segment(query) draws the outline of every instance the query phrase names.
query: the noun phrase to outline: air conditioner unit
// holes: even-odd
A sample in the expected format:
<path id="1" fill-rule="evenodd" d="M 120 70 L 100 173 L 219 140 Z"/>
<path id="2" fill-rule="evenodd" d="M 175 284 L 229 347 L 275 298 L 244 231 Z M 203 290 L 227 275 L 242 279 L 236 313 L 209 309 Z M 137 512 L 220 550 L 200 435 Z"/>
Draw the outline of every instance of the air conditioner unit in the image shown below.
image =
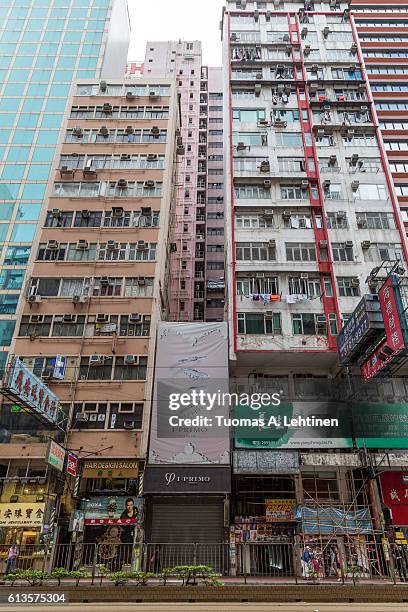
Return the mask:
<path id="1" fill-rule="evenodd" d="M 67 165 L 63 165 L 65 166 L 61 166 L 60 171 L 62 173 L 67 173 L 69 170 Z"/>
<path id="2" fill-rule="evenodd" d="M 354 193 L 355 192 L 359 189 L 359 186 L 360 184 L 358 180 L 354 181 L 352 181 L 351 186 L 351 187 Z"/>
<path id="3" fill-rule="evenodd" d="M 245 143 L 243 142 L 238 142 L 237 146 L 237 150 L 239 151 L 241 150 L 245 150 L 247 147 Z"/>
<path id="4" fill-rule="evenodd" d="M 284 34 L 283 39 L 282 37 L 283 42 L 290 42 L 290 38 L 289 34 Z"/>
<path id="5" fill-rule="evenodd" d="M 74 315 L 68 314 L 64 314 L 63 317 L 63 322 L 69 323 L 77 321 L 76 320 L 76 316 Z"/>
<path id="6" fill-rule="evenodd" d="M 327 27 L 324 27 L 322 31 L 324 39 L 325 38 L 327 38 L 330 32 L 330 28 L 326 26 Z"/>
<path id="7" fill-rule="evenodd" d="M 269 161 L 265 160 L 263 161 L 262 161 L 259 168 L 261 172 L 266 172 L 264 173 L 270 172 L 270 165 Z"/>
<path id="8" fill-rule="evenodd" d="M 308 29 L 307 27 L 303 27 L 301 31 L 301 38 L 304 39 L 306 38 L 308 33 Z"/>
<path id="9" fill-rule="evenodd" d="M 314 73 L 318 72 L 319 66 L 317 64 L 313 64 L 315 65 L 312 65 L 310 69 L 312 73 Z"/>
<path id="10" fill-rule="evenodd" d="M 73 130 L 73 134 L 78 137 L 82 137 L 83 135 L 83 130 L 80 126 L 76 126 Z"/>
<path id="11" fill-rule="evenodd" d="M 354 278 L 352 278 L 351 283 L 350 282 L 352 288 L 358 288 L 360 286 L 360 282 L 358 278 L 356 277 Z"/>
<path id="12" fill-rule="evenodd" d="M 127 161 L 131 159 L 131 155 L 130 154 L 126 154 L 122 153 L 120 156 L 120 160 L 123 161 Z"/>
<path id="13" fill-rule="evenodd" d="M 356 165 L 359 159 L 359 155 L 356 153 L 354 154 L 352 154 L 351 159 L 351 163 L 354 167 Z"/>
<path id="14" fill-rule="evenodd" d="M 138 285 L 140 286 L 144 286 L 146 285 L 146 281 L 145 277 L 139 277 L 138 280 Z"/>
<path id="15" fill-rule="evenodd" d="M 176 154 L 179 155 L 185 155 L 185 147 L 183 146 L 178 146 L 176 149 Z"/>
<path id="16" fill-rule="evenodd" d="M 31 304 L 35 303 L 39 303 L 43 300 L 42 299 L 41 295 L 34 295 L 34 294 L 28 296 L 27 301 Z"/>
<path id="17" fill-rule="evenodd" d="M 266 189 L 271 189 L 272 184 L 271 180 L 266 179 L 266 180 L 263 181 L 263 188 Z"/>
<path id="18" fill-rule="evenodd" d="M 128 91 L 127 93 L 126 91 L 126 99 L 131 100 L 135 98 L 135 96 L 133 92 L 132 91 Z"/>
<path id="19" fill-rule="evenodd" d="M 51 211 L 51 213 L 53 217 L 58 219 L 62 217 L 62 215 L 61 210 L 57 208 L 53 208 Z"/>
<path id="20" fill-rule="evenodd" d="M 150 131 L 150 133 L 154 136 L 159 136 L 160 132 L 160 130 L 158 126 L 153 126 Z"/>
<path id="21" fill-rule="evenodd" d="M 132 365 L 136 363 L 137 363 L 137 357 L 129 354 L 124 356 L 124 364 L 127 365 Z"/>
<path id="22" fill-rule="evenodd" d="M 58 250 L 59 246 L 59 245 L 58 241 L 54 240 L 49 240 L 47 243 L 47 247 L 45 247 L 49 250 Z"/>
<path id="23" fill-rule="evenodd" d="M 144 187 L 148 189 L 154 189 L 155 185 L 155 181 L 151 180 L 148 180 L 144 182 Z"/>
<path id="24" fill-rule="evenodd" d="M 362 241 L 361 245 L 364 250 L 369 249 L 371 245 L 371 241 L 369 240 L 366 240 Z"/>
<path id="25" fill-rule="evenodd" d="M 274 120 L 274 126 L 277 128 L 286 128 L 287 126 L 287 122 L 282 120 L 278 118 Z"/>
<path id="26" fill-rule="evenodd" d="M 302 188 L 307 188 L 309 184 L 308 180 L 306 179 L 305 179 L 301 181 L 301 184 Z"/>
<path id="27" fill-rule="evenodd" d="M 102 286 L 106 286 L 110 284 L 110 280 L 109 277 L 104 276 L 100 278 L 100 285 Z"/>
<path id="28" fill-rule="evenodd" d="M 84 239 L 81 239 L 77 241 L 76 246 L 76 250 L 77 250 L 81 251 L 88 250 L 89 246 L 88 241 Z"/>
<path id="29" fill-rule="evenodd" d="M 129 316 L 129 322 L 139 322 L 143 319 L 142 318 L 141 314 L 137 313 L 131 313 Z"/>
<path id="30" fill-rule="evenodd" d="M 236 41 L 237 39 L 237 35 L 234 31 L 232 34 L 231 32 L 231 38 L 230 36 L 231 41 Z"/>
<path id="31" fill-rule="evenodd" d="M 323 129 L 318 129 L 317 132 L 317 137 L 319 138 L 323 138 L 325 135 L 325 133 Z"/>
<path id="32" fill-rule="evenodd" d="M 149 90 L 149 98 L 152 99 L 158 99 L 159 97 L 159 96 L 155 91 L 151 90 L 150 92 Z"/>
<path id="33" fill-rule="evenodd" d="M 265 210 L 262 217 L 272 219 L 274 215 L 273 211 L 271 210 Z"/>
<path id="34" fill-rule="evenodd" d="M 89 357 L 89 366 L 95 366 L 99 365 L 103 363 L 103 357 L 95 354 Z"/>
<path id="35" fill-rule="evenodd" d="M 124 214 L 124 210 L 123 207 L 113 207 L 112 209 L 112 213 L 113 217 L 121 218 Z"/>
<path id="36" fill-rule="evenodd" d="M 322 249 L 327 249 L 327 247 L 328 245 L 326 240 L 320 240 L 319 245 L 321 250 Z"/>
<path id="37" fill-rule="evenodd" d="M 147 243 L 143 240 L 139 240 L 137 243 L 137 250 L 146 250 L 147 248 Z"/>
<path id="38" fill-rule="evenodd" d="M 106 243 L 106 249 L 109 251 L 113 251 L 117 249 L 118 249 L 118 243 L 113 240 L 108 240 Z"/>
<path id="39" fill-rule="evenodd" d="M 35 314 L 30 316 L 30 322 L 33 323 L 42 323 L 43 321 L 43 315 Z"/>
<path id="40" fill-rule="evenodd" d="M 44 380 L 51 380 L 53 377 L 52 371 L 47 369 L 48 370 L 43 370 L 42 375 L 41 373 L 41 378 Z"/>
<path id="41" fill-rule="evenodd" d="M 128 184 L 126 179 L 119 179 L 117 182 L 117 187 L 120 189 L 126 189 Z"/>
<path id="42" fill-rule="evenodd" d="M 323 186 L 324 190 L 328 190 L 330 188 L 331 182 L 329 179 L 327 179 L 323 181 Z"/>
<path id="43" fill-rule="evenodd" d="M 273 311 L 269 310 L 265 311 L 265 318 L 273 318 Z"/>
<path id="44" fill-rule="evenodd" d="M 83 209 L 82 211 L 81 209 L 81 217 L 85 219 L 90 218 L 91 214 L 91 211 L 87 209 Z"/>
<path id="45" fill-rule="evenodd" d="M 275 247 L 276 245 L 276 241 L 274 240 L 269 240 L 268 243 L 268 247 Z"/>
<path id="46" fill-rule="evenodd" d="M 255 86 L 254 91 L 256 96 L 259 96 L 261 93 L 262 89 L 262 85 L 256 83 Z"/>
<path id="47" fill-rule="evenodd" d="M 156 154 L 155 154 L 149 153 L 151 154 L 147 154 L 147 161 L 156 161 L 158 159 L 158 155 Z"/>
<path id="48" fill-rule="evenodd" d="M 80 412 L 78 413 L 77 413 L 74 420 L 77 422 L 88 422 L 88 414 L 86 413 Z"/>
<path id="49" fill-rule="evenodd" d="M 335 214 L 337 219 L 341 220 L 346 218 L 346 212 L 344 211 L 337 211 Z"/>
<path id="50" fill-rule="evenodd" d="M 337 158 L 336 155 L 331 155 L 329 158 L 329 165 L 332 166 L 336 166 L 337 162 Z"/>
<path id="51" fill-rule="evenodd" d="M 99 323 L 106 323 L 108 320 L 108 315 L 99 313 L 96 316 L 96 322 Z"/>
<path id="52" fill-rule="evenodd" d="M 131 126 L 127 126 L 125 129 L 125 133 L 128 134 L 133 134 L 134 132 L 134 128 Z"/>
<path id="53" fill-rule="evenodd" d="M 99 131 L 99 134 L 104 136 L 108 136 L 109 132 L 108 128 L 106 126 L 102 126 Z"/>
<path id="54" fill-rule="evenodd" d="M 304 48 L 303 52 L 306 57 L 310 54 L 311 50 L 311 46 L 310 45 L 306 45 Z"/>
<path id="55" fill-rule="evenodd" d="M 356 43 L 352 43 L 351 48 L 350 46 L 350 51 L 353 55 L 357 53 L 357 45 Z"/>
<path id="56" fill-rule="evenodd" d="M 309 278 L 309 274 L 307 273 L 301 273 L 300 275 L 300 279 L 305 280 Z"/>
<path id="57" fill-rule="evenodd" d="M 107 82 L 103 80 L 103 81 L 100 82 L 100 91 L 102 92 L 106 92 L 107 88 Z"/>
<path id="58" fill-rule="evenodd" d="M 345 247 L 348 248 L 352 248 L 353 246 L 353 241 L 349 240 L 345 241 Z"/>
<path id="59" fill-rule="evenodd" d="M 363 229 L 367 227 L 367 219 L 363 217 L 358 217 L 357 220 L 357 226 L 361 229 Z"/>
<path id="60" fill-rule="evenodd" d="M 72 297 L 72 301 L 74 304 L 81 303 L 85 303 L 87 300 L 87 296 L 83 295 L 75 295 Z"/>
<path id="61" fill-rule="evenodd" d="M 112 105 L 109 103 L 104 103 L 102 109 L 104 113 L 111 113 L 112 111 Z"/>
<path id="62" fill-rule="evenodd" d="M 144 216 L 151 216 L 152 212 L 152 211 L 151 207 L 141 207 L 141 214 Z"/>
<path id="63" fill-rule="evenodd" d="M 259 128 L 260 127 L 268 127 L 270 126 L 270 122 L 268 120 L 264 119 L 259 119 L 257 124 Z"/>

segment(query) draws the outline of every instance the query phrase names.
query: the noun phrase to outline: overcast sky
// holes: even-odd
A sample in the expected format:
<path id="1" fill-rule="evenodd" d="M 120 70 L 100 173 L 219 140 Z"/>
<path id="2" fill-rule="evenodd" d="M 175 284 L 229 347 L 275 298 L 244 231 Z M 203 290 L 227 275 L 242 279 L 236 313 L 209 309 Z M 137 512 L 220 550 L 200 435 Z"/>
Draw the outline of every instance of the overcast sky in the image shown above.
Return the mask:
<path id="1" fill-rule="evenodd" d="M 144 60 L 146 40 L 160 41 L 181 39 L 186 40 L 201 40 L 203 44 L 203 59 L 205 64 L 212 66 L 221 66 L 221 42 L 219 26 L 222 13 L 222 8 L 225 4 L 225 0 L 128 0 L 132 31 L 128 60 Z"/>

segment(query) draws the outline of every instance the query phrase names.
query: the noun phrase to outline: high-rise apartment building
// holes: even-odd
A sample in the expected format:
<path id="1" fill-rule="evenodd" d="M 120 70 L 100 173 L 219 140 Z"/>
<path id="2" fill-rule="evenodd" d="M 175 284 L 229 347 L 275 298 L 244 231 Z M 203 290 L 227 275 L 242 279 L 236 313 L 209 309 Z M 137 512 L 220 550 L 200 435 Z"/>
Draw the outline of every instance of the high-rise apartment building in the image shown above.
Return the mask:
<path id="1" fill-rule="evenodd" d="M 53 471 L 45 461 L 47 439 L 51 435 L 79 456 L 83 464 L 81 484 L 76 494 L 100 506 L 100 513 L 92 524 L 85 527 L 85 541 L 97 542 L 108 510 L 103 495 L 112 496 L 125 507 L 125 500 L 130 496 L 135 507 L 139 504 L 139 480 L 146 456 L 157 321 L 168 311 L 165 286 L 170 206 L 172 199 L 176 126 L 179 114 L 174 82 L 161 79 L 107 80 L 80 80 L 69 98 L 46 203 L 40 218 L 41 229 L 34 244 L 24 302 L 20 303 L 19 324 L 12 350 L 60 399 L 66 419 L 67 435 L 61 430 L 54 431 L 24 413 L 14 414 L 11 404 L 2 405 L 2 437 L 0 468 L 6 484 L 2 491 L 2 502 L 17 492 L 18 502 L 32 502 L 40 487 L 52 501 L 63 492 Z M 72 486 L 63 500 L 60 542 L 68 538 L 66 519 L 73 507 Z M 133 525 L 121 526 L 122 541 L 133 542 Z M 12 538 L 25 543 L 24 530 L 22 526 L 17 533 L 6 533 L 5 544 Z M 33 484 L 23 490 L 18 477 L 24 474 Z M 63 366 L 60 375 L 55 376 L 56 352 Z M 40 529 L 32 529 L 31 541 L 37 544 Z"/>
<path id="2" fill-rule="evenodd" d="M 51 167 L 63 120 L 71 85 L 76 78 L 122 77 L 125 69 L 130 31 L 126 0 L 3 0 L 0 4 L 0 195 L 1 203 L 0 232 L 1 251 L 0 260 L 0 357 L 4 366 L 16 322 L 15 312 L 20 293 L 23 287 L 26 268 L 51 173 Z"/>
<path id="3" fill-rule="evenodd" d="M 408 126 L 407 115 L 408 108 L 407 95 L 408 89 L 407 76 L 408 44 L 407 27 L 408 4 L 403 2 L 382 1 L 367 3 L 356 1 L 350 4 L 360 44 L 380 129 L 382 132 L 384 144 L 404 222 L 408 222 L 407 204 L 408 200 L 408 144 L 405 135 Z"/>
<path id="4" fill-rule="evenodd" d="M 201 43 L 197 41 L 164 42 L 148 42 L 143 68 L 145 76 L 161 76 L 175 79 L 181 105 L 180 147 L 184 148 L 184 154 L 180 156 L 177 164 L 175 209 L 172 219 L 172 251 L 170 257 L 170 321 L 222 321 L 224 314 L 224 191 L 223 168 L 223 102 L 221 70 L 203 66 Z"/>
<path id="5" fill-rule="evenodd" d="M 365 33 L 360 42 L 347 3 L 300 2 L 228 0 L 223 19 L 225 123 L 224 127 L 226 224 L 231 370 L 241 388 L 280 393 L 284 414 L 292 416 L 326 413 L 328 398 L 346 400 L 340 407 L 340 420 L 356 416 L 376 420 L 381 412 L 389 410 L 387 385 L 358 386 L 358 376 L 349 379 L 356 393 L 330 395 L 345 372 L 339 372 L 336 335 L 365 293 L 370 293 L 365 280 L 380 262 L 408 261 L 406 239 L 395 191 L 361 53 L 361 43 L 368 45 Z M 355 439 L 351 431 L 284 430 L 267 430 L 263 435 L 235 434 L 233 457 L 232 509 L 234 541 L 242 541 L 247 523 L 252 521 L 261 541 L 295 540 L 294 520 L 302 542 L 322 550 L 328 547 L 328 533 L 335 534 L 337 547 L 345 531 L 336 521 L 346 510 L 361 511 L 371 521 L 363 539 L 365 547 L 381 527 L 381 507 L 376 480 L 367 474 L 367 459 L 353 449 L 365 446 L 374 464 L 377 448 L 402 448 L 403 440 Z M 284 498 L 297 507 L 296 515 L 272 529 L 265 515 L 269 499 Z M 392 60 L 390 70 L 403 74 L 402 60 Z M 405 397 L 406 393 L 389 381 L 391 395 Z M 360 528 L 357 523 L 346 531 L 355 537 Z M 387 75 L 388 87 L 402 78 Z M 395 116 L 403 111 L 383 111 L 380 121 L 385 121 L 384 113 Z M 379 29 L 373 30 L 374 39 L 382 35 Z M 404 36 L 396 30 L 391 36 Z"/>

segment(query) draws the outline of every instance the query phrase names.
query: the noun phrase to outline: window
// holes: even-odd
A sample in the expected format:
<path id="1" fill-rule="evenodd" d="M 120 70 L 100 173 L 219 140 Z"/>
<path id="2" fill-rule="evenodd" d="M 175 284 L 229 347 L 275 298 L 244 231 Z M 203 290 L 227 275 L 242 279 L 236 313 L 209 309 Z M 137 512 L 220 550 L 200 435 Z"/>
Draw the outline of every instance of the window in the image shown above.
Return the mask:
<path id="1" fill-rule="evenodd" d="M 32 336 L 49 336 L 51 328 L 52 316 L 48 315 L 40 316 L 40 321 L 36 322 L 31 322 L 31 315 L 23 315 L 21 319 L 20 329 L 18 335 L 23 337 Z"/>
<path id="2" fill-rule="evenodd" d="M 302 147 L 303 143 L 301 134 L 297 133 L 285 132 L 276 132 L 275 135 L 276 139 L 276 143 L 278 147 Z"/>
<path id="3" fill-rule="evenodd" d="M 270 228 L 274 227 L 272 212 L 268 216 L 264 215 L 235 215 L 235 226 L 240 229 L 250 229 L 265 228 L 269 227 Z"/>
<path id="4" fill-rule="evenodd" d="M 110 356 L 99 356 L 99 363 L 90 363 L 90 357 L 81 357 L 80 364 L 79 372 L 79 376 L 80 380 L 110 380 L 112 373 L 112 364 L 113 358 Z"/>
<path id="5" fill-rule="evenodd" d="M 117 356 L 115 359 L 114 378 L 116 380 L 145 380 L 147 373 L 147 357 L 141 356 L 133 356 L 134 363 L 126 363 L 125 358 Z"/>
<path id="6" fill-rule="evenodd" d="M 395 261 L 403 259 L 403 255 L 402 248 L 400 244 L 373 244 L 367 249 L 363 249 L 365 261 L 375 262 L 388 261 Z"/>
<path id="7" fill-rule="evenodd" d="M 237 276 L 236 281 L 236 291 L 237 295 L 266 294 L 279 294 L 279 289 L 278 278 L 275 276 L 268 276 L 263 273 L 259 273 L 258 275 L 252 276 Z"/>
<path id="8" fill-rule="evenodd" d="M 134 278 L 125 278 L 125 291 L 124 295 L 127 297 L 151 297 L 153 294 L 153 278 L 143 277 L 136 277 Z"/>
<path id="9" fill-rule="evenodd" d="M 312 220 L 310 214 L 291 214 L 290 218 L 284 218 L 284 227 L 294 229 L 308 229 L 312 228 Z"/>
<path id="10" fill-rule="evenodd" d="M 326 200 L 338 200 L 342 199 L 342 189 L 341 184 L 330 183 L 327 187 L 324 188 L 324 196 Z"/>
<path id="11" fill-rule="evenodd" d="M 359 282 L 358 279 L 349 277 L 338 277 L 337 280 L 338 288 L 339 292 L 339 296 L 344 297 L 356 297 L 360 296 Z"/>
<path id="12" fill-rule="evenodd" d="M 286 255 L 287 261 L 316 261 L 316 254 L 315 245 L 311 243 L 286 243 Z"/>
<path id="13" fill-rule="evenodd" d="M 324 314 L 302 313 L 292 314 L 293 335 L 327 335 L 327 326 L 326 319 Z"/>
<path id="14" fill-rule="evenodd" d="M 295 276 L 293 277 L 289 276 L 288 281 L 289 295 L 305 295 L 310 298 L 314 298 L 322 296 L 322 289 L 320 279 L 317 277 L 311 277 L 303 278 L 299 276 Z"/>
<path id="15" fill-rule="evenodd" d="M 303 200 L 308 200 L 308 192 L 307 188 L 303 188 L 299 186 L 280 186 L 280 193 L 281 199 L 290 200 L 294 200 L 298 199 Z"/>
<path id="16" fill-rule="evenodd" d="M 265 109 L 232 109 L 232 116 L 234 121 L 238 121 L 248 123 L 257 123 L 261 119 L 265 119 Z"/>
<path id="17" fill-rule="evenodd" d="M 350 262 L 354 261 L 353 246 L 348 246 L 347 243 L 332 243 L 331 248 L 332 246 L 333 261 L 338 262 Z"/>
<path id="18" fill-rule="evenodd" d="M 16 266 L 21 265 L 26 265 L 29 259 L 31 247 L 27 246 L 12 246 L 7 248 L 7 249 L 4 261 L 4 265 Z"/>
<path id="19" fill-rule="evenodd" d="M 239 132 L 233 132 L 233 143 L 236 147 L 240 143 L 246 146 L 267 146 L 268 142 L 266 133 L 254 132 L 245 132 L 247 133 Z"/>
<path id="20" fill-rule="evenodd" d="M 348 229 L 348 222 L 346 213 L 342 211 L 338 211 L 336 212 L 331 212 L 327 213 L 326 220 L 328 230 L 329 229 Z"/>
<path id="21" fill-rule="evenodd" d="M 278 312 L 273 312 L 269 317 L 263 313 L 262 314 L 252 313 L 237 313 L 238 333 L 241 334 L 252 334 L 267 335 L 282 334 L 281 319 L 281 314 Z"/>
<path id="22" fill-rule="evenodd" d="M 370 184 L 360 184 L 355 194 L 355 199 L 366 200 L 387 200 L 387 193 L 386 189 L 384 185 Z M 403 195 L 400 193 L 398 193 L 398 186 L 396 186 L 396 190 L 398 195 Z M 407 187 L 407 194 L 408 192 L 408 185 Z"/>
<path id="23" fill-rule="evenodd" d="M 58 337 L 64 336 L 71 337 L 82 337 L 84 333 L 85 321 L 86 318 L 85 315 L 73 315 L 71 321 L 66 320 L 70 318 L 63 315 L 54 315 L 54 322 L 51 336 Z"/>
<path id="24" fill-rule="evenodd" d="M 395 222 L 394 217 L 392 213 L 378 212 L 356 212 L 357 224 L 359 228 L 364 229 L 395 229 Z"/>
<path id="25" fill-rule="evenodd" d="M 259 242 L 249 243 L 236 243 L 236 259 L 239 261 L 271 261 L 276 260 L 276 248 L 275 241 L 272 241 L 264 243 Z"/>

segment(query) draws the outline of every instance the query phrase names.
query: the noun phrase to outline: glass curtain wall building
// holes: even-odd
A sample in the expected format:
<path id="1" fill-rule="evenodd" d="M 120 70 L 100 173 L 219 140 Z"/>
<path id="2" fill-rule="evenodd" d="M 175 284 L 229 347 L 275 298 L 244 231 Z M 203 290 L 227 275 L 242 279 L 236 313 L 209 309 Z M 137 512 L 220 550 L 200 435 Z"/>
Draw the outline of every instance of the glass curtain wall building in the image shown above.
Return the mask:
<path id="1" fill-rule="evenodd" d="M 74 80 L 86 78 L 122 77 L 125 70 L 130 32 L 126 0 L 0 0 L 0 366 L 5 362 L 15 326 L 15 313 L 20 293 L 24 285 L 25 271 L 42 206 L 71 86 Z"/>

